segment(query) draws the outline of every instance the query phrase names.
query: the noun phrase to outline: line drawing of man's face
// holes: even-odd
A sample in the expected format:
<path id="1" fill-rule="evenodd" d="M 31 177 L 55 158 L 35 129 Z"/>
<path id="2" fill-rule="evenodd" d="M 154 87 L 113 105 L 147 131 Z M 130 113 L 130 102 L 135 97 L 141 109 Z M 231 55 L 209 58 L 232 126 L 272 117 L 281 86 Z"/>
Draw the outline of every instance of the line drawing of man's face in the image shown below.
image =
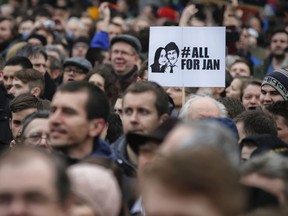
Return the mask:
<path id="1" fill-rule="evenodd" d="M 177 53 L 176 50 L 172 49 L 174 50 L 169 50 L 167 53 L 167 57 L 171 65 L 175 65 L 178 59 L 177 57 Z"/>

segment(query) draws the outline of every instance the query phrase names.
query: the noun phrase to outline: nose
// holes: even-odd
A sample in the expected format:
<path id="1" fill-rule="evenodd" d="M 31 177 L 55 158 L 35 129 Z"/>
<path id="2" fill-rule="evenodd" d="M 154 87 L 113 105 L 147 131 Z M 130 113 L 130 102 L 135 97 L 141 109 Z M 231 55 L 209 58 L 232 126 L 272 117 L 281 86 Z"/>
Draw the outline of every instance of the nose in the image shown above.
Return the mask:
<path id="1" fill-rule="evenodd" d="M 49 122 L 53 124 L 56 123 L 60 123 L 61 121 L 61 112 L 60 110 L 56 110 L 52 113 L 50 113 L 49 120 Z"/>
<path id="2" fill-rule="evenodd" d="M 130 122 L 135 124 L 136 123 L 138 122 L 138 116 L 137 112 L 133 112 L 130 117 Z"/>
<path id="3" fill-rule="evenodd" d="M 10 214 L 8 215 L 27 215 L 25 214 L 26 208 L 25 204 L 23 200 L 14 200 L 9 207 L 10 207 L 9 210 Z"/>
<path id="4" fill-rule="evenodd" d="M 265 93 L 264 100 L 265 101 L 271 101 L 272 99 L 269 93 L 267 93 L 266 95 Z"/>
<path id="5" fill-rule="evenodd" d="M 166 91 L 167 94 L 170 95 L 172 90 L 171 88 L 168 88 Z"/>
<path id="6" fill-rule="evenodd" d="M 10 94 L 15 95 L 15 93 L 14 86 L 12 86 L 8 92 Z"/>

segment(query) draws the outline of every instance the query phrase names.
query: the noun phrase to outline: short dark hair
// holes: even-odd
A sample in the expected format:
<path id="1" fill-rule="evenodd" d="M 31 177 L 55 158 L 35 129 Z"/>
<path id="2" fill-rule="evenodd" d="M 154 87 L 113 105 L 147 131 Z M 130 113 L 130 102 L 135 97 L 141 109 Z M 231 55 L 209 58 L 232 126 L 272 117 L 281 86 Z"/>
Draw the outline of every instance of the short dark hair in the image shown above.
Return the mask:
<path id="1" fill-rule="evenodd" d="M 24 163 L 37 157 L 43 158 L 45 160 L 50 164 L 52 169 L 55 176 L 55 188 L 58 194 L 58 200 L 60 204 L 64 204 L 71 195 L 71 186 L 70 181 L 66 172 L 66 166 L 65 162 L 61 157 L 56 154 L 49 153 L 43 149 L 24 146 L 17 146 L 17 148 L 13 148 L 12 150 L 8 150 L 1 155 L 0 160 L 0 168 L 6 163 L 10 164 L 17 165 Z"/>
<path id="2" fill-rule="evenodd" d="M 24 93 L 26 94 L 22 94 L 14 98 L 10 103 L 10 111 L 13 113 L 21 111 L 26 109 L 35 108 L 38 110 L 44 109 L 43 108 L 43 106 L 40 100 L 35 96 L 29 93 Z"/>
<path id="3" fill-rule="evenodd" d="M 23 56 L 28 58 L 35 57 L 39 57 L 37 56 L 42 55 L 47 62 L 48 56 L 43 46 L 37 45 L 28 44 L 26 45 L 19 50 L 16 54 L 16 56 Z"/>
<path id="4" fill-rule="evenodd" d="M 178 46 L 173 42 L 169 42 L 171 43 L 168 43 L 165 47 L 166 52 L 168 53 L 168 51 L 173 50 L 175 50 L 177 53 L 177 58 L 179 55 L 179 51 L 180 53 Z"/>
<path id="5" fill-rule="evenodd" d="M 277 102 L 267 107 L 267 111 L 268 111 L 274 115 L 278 115 L 283 117 L 284 118 L 284 122 L 288 127 L 288 101 L 277 101 Z"/>
<path id="6" fill-rule="evenodd" d="M 43 75 L 37 70 L 30 68 L 32 69 L 25 69 L 15 72 L 14 77 L 22 81 L 23 83 L 28 84 L 30 90 L 35 87 L 40 87 L 41 91 L 41 94 L 43 94 L 45 86 L 45 80 Z"/>
<path id="7" fill-rule="evenodd" d="M 244 132 L 246 135 L 265 134 L 269 134 L 277 136 L 277 126 L 273 116 L 266 111 L 258 110 L 246 110 L 234 118 L 235 123 L 239 123 L 242 122 L 243 124 L 243 128 Z"/>
<path id="8" fill-rule="evenodd" d="M 152 92 L 155 96 L 155 105 L 159 117 L 164 114 L 169 113 L 169 101 L 167 93 L 164 90 L 160 85 L 155 82 L 149 81 L 141 81 L 133 83 L 126 89 L 126 91 L 124 92 L 123 101 L 125 100 L 125 96 L 129 93 L 136 93 Z"/>
<path id="9" fill-rule="evenodd" d="M 88 99 L 86 105 L 87 117 L 89 120 L 99 118 L 103 118 L 107 122 L 110 110 L 109 106 L 109 102 L 105 94 L 100 88 L 93 84 L 86 81 L 74 81 L 72 82 L 68 82 L 63 84 L 58 87 L 57 92 L 67 92 L 72 93 L 79 92 L 84 91 L 82 92 L 87 92 L 88 96 Z"/>
<path id="10" fill-rule="evenodd" d="M 33 66 L 30 60 L 27 58 L 23 56 L 15 56 L 11 58 L 5 63 L 5 66 L 14 66 L 18 65 L 22 67 L 24 69 L 33 68 Z"/>
<path id="11" fill-rule="evenodd" d="M 24 137 L 25 131 L 28 125 L 35 119 L 48 119 L 49 117 L 49 111 L 47 110 L 39 110 L 39 111 L 32 113 L 25 117 L 23 121 L 23 126 L 21 135 L 23 139 Z"/>

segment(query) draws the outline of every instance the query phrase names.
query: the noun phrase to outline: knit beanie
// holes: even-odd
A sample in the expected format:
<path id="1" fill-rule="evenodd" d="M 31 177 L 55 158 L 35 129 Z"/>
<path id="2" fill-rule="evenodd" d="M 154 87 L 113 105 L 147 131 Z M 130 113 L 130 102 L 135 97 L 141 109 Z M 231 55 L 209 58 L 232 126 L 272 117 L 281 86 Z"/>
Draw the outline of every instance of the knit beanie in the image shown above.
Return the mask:
<path id="1" fill-rule="evenodd" d="M 271 86 L 281 94 L 285 101 L 288 100 L 288 71 L 284 69 L 278 69 L 265 76 L 262 82 L 262 86 L 266 84 Z"/>

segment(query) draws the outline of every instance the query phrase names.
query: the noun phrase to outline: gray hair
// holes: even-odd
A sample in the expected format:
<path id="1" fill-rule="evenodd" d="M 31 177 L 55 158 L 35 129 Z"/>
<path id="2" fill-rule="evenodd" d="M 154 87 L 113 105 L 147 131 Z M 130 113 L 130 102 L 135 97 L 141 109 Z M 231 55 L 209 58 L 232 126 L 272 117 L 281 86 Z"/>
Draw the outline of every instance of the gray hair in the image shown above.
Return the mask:
<path id="1" fill-rule="evenodd" d="M 186 150 L 189 148 L 212 148 L 217 151 L 224 155 L 230 163 L 232 167 L 239 169 L 240 162 L 240 152 L 237 140 L 231 131 L 227 128 L 221 124 L 216 122 L 190 121 L 186 121 L 181 124 L 184 126 L 191 128 L 191 135 L 182 141 L 179 146 L 178 150 Z"/>
<path id="2" fill-rule="evenodd" d="M 225 106 L 221 103 L 209 96 L 205 95 L 192 95 L 186 102 L 181 109 L 179 114 L 179 118 L 184 119 L 188 118 L 189 108 L 191 104 L 192 103 L 197 100 L 203 98 L 207 99 L 214 103 L 219 109 L 220 115 L 220 117 L 225 118 L 226 118 L 228 114 Z"/>
<path id="3" fill-rule="evenodd" d="M 242 165 L 241 170 L 242 177 L 243 176 L 248 175 L 253 173 L 257 173 L 263 176 L 273 179 L 278 178 L 276 179 L 280 179 L 284 181 L 284 192 L 286 200 L 288 199 L 288 159 L 278 154 L 270 152 L 267 153 L 259 156 L 253 157 Z"/>
<path id="4" fill-rule="evenodd" d="M 50 51 L 55 52 L 59 55 L 61 62 L 62 63 L 63 63 L 65 59 L 65 55 L 62 51 L 58 49 L 56 45 L 48 44 L 50 45 L 46 45 L 45 48 L 46 51 Z"/>

